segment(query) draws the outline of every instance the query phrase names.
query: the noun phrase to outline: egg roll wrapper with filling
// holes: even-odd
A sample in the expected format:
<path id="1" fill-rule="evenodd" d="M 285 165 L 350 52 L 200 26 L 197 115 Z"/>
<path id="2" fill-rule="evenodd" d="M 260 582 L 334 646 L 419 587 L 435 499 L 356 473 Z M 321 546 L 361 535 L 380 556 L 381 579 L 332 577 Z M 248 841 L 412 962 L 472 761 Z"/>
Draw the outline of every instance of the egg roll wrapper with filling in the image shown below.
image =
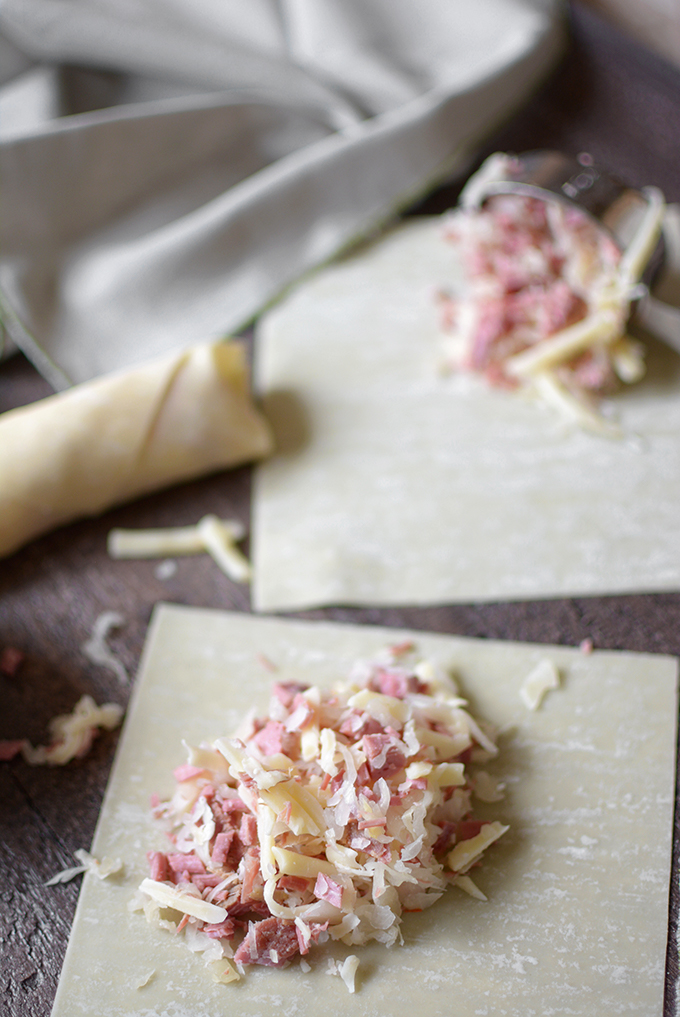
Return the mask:
<path id="1" fill-rule="evenodd" d="M 76 519 L 96 515 L 110 507 L 158 489 L 266 456 L 273 449 L 269 426 L 251 399 L 244 345 L 231 341 L 201 345 L 129 370 L 105 376 L 0 415 L 0 556 L 8 555 L 42 533 Z"/>

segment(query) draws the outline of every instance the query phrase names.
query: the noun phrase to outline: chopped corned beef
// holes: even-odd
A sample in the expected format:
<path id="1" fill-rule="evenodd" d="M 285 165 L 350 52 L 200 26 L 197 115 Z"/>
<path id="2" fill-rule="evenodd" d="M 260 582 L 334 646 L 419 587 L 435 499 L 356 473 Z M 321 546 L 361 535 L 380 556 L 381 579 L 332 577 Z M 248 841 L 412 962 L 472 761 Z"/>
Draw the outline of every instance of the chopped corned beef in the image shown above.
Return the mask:
<path id="1" fill-rule="evenodd" d="M 234 959 L 238 964 L 254 964 L 273 967 L 283 967 L 299 950 L 298 938 L 295 923 L 290 920 L 272 917 L 256 923 L 251 923 L 247 934 L 235 954 Z"/>

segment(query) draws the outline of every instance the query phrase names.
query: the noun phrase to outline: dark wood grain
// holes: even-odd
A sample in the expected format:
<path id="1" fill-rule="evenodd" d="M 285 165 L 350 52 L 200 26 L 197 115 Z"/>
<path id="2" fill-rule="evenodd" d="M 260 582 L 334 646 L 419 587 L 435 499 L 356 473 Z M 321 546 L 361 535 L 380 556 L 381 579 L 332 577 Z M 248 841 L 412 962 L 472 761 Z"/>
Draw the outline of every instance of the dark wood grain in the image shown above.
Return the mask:
<path id="1" fill-rule="evenodd" d="M 0 564 L 0 646 L 16 646 L 26 653 L 23 664 L 14 678 L 0 674 L 0 738 L 28 737 L 35 743 L 43 742 L 50 717 L 70 710 L 85 691 L 99 701 L 127 702 L 130 689 L 104 668 L 91 664 L 80 649 L 103 610 L 118 610 L 125 622 L 109 641 L 132 676 L 137 667 L 151 611 L 157 600 L 249 612 L 248 590 L 230 582 L 206 557 L 179 559 L 177 572 L 166 581 L 155 577 L 156 562 L 115 562 L 106 555 L 106 535 L 113 526 L 161 526 L 195 522 L 206 511 L 249 521 L 251 471 L 243 468 L 173 489 L 47 535 Z M 117 732 L 103 734 L 87 757 L 62 768 L 29 767 L 19 759 L 0 766 L 0 1011 L 8 1017 L 43 1017 L 50 1012 L 77 898 L 78 882 L 46 889 L 45 880 L 72 862 L 75 849 L 89 846 L 117 742 Z M 680 74 L 578 6 L 573 8 L 572 42 L 562 65 L 525 108 L 490 141 L 485 151 L 553 146 L 575 153 L 585 149 L 637 185 L 657 183 L 671 200 L 680 200 Z M 589 636 L 597 647 L 680 654 L 680 592 L 626 596 L 437 606 L 428 608 L 354 609 L 344 606 L 300 613 L 298 617 L 412 627 L 470 636 L 574 645 Z M 0 410 L 39 399 L 50 389 L 20 355 L 0 367 Z M 677 971 L 677 858 L 674 867 L 665 1015 L 674 1014 Z M 439 211 L 456 201 L 455 182 L 421 204 L 416 211 Z"/>

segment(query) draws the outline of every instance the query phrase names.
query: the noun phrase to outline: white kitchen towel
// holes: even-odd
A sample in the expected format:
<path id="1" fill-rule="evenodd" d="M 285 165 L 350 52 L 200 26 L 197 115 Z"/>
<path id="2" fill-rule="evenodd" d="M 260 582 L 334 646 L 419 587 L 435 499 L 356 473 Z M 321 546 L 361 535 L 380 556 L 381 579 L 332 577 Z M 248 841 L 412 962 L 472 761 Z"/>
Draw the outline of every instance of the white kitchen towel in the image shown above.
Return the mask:
<path id="1" fill-rule="evenodd" d="M 397 211 L 469 161 L 480 141 L 526 98 L 559 56 L 564 36 L 561 0 L 3 0 L 0 9 L 0 297 L 5 329 L 57 389 L 236 331 L 297 278 L 389 219 Z"/>

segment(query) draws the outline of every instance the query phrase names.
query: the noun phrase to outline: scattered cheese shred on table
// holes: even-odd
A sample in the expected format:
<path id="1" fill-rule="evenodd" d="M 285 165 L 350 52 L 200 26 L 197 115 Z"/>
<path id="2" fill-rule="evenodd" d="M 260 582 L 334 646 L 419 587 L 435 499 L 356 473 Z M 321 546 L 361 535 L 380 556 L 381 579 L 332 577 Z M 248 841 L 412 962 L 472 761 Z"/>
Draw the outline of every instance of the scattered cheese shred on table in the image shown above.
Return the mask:
<path id="1" fill-rule="evenodd" d="M 75 758 L 82 758 L 89 750 L 100 728 L 111 730 L 120 724 L 124 709 L 117 704 L 109 703 L 99 707 L 89 695 L 83 695 L 71 714 L 54 717 L 49 723 L 48 728 L 52 741 L 46 746 L 33 747 L 25 738 L 11 741 L 0 741 L 0 760 L 6 761 L 21 753 L 26 762 L 32 765 L 63 765 Z"/>
<path id="2" fill-rule="evenodd" d="M 77 866 L 68 868 L 58 873 L 46 882 L 45 887 L 68 882 L 86 872 L 91 872 L 101 879 L 106 879 L 113 875 L 120 875 L 124 870 L 124 865 L 120 858 L 110 858 L 106 856 L 99 860 L 83 849 L 79 849 L 74 852 L 74 856 L 81 863 Z"/>
<path id="3" fill-rule="evenodd" d="M 175 770 L 176 789 L 171 799 L 153 809 L 172 841 L 172 850 L 148 852 L 150 871 L 130 907 L 167 930 L 184 933 L 192 950 L 202 952 L 216 979 L 227 983 L 243 976 L 250 965 L 283 967 L 296 958 L 305 971 L 318 943 L 335 942 L 351 947 L 376 940 L 389 947 L 401 941 L 402 914 L 427 908 L 457 881 L 468 894 L 485 899 L 467 874 L 508 827 L 499 822 L 476 819 L 471 805 L 475 775 L 468 769 L 476 753 L 486 761 L 498 753 L 490 732 L 470 715 L 450 676 L 430 662 L 418 660 L 409 647 L 400 646 L 354 666 L 347 682 L 326 690 L 299 681 L 274 683 L 267 717 L 246 716 L 235 736 L 188 747 L 187 761 Z M 333 967 L 353 993 L 359 959 L 352 953 Z"/>
<path id="4" fill-rule="evenodd" d="M 526 677 L 520 689 L 520 695 L 527 708 L 533 711 L 537 710 L 541 704 L 545 695 L 550 691 L 559 688 L 560 678 L 559 672 L 551 660 L 547 658 L 542 658 Z"/>
<path id="5" fill-rule="evenodd" d="M 195 526 L 138 530 L 112 529 L 108 535 L 107 550 L 112 558 L 164 558 L 174 555 L 194 555 L 208 553 L 227 576 L 236 582 L 249 582 L 252 576 L 250 563 L 235 544 L 245 536 L 245 527 L 237 520 L 223 520 L 211 514 L 204 516 Z"/>
<path id="6" fill-rule="evenodd" d="M 125 684 L 130 680 L 125 668 L 122 663 L 115 655 L 107 644 L 106 639 L 111 631 L 121 627 L 124 622 L 123 616 L 115 611 L 104 611 L 95 620 L 90 637 L 81 647 L 83 653 L 91 662 L 110 669 L 118 678 L 121 683 Z"/>

